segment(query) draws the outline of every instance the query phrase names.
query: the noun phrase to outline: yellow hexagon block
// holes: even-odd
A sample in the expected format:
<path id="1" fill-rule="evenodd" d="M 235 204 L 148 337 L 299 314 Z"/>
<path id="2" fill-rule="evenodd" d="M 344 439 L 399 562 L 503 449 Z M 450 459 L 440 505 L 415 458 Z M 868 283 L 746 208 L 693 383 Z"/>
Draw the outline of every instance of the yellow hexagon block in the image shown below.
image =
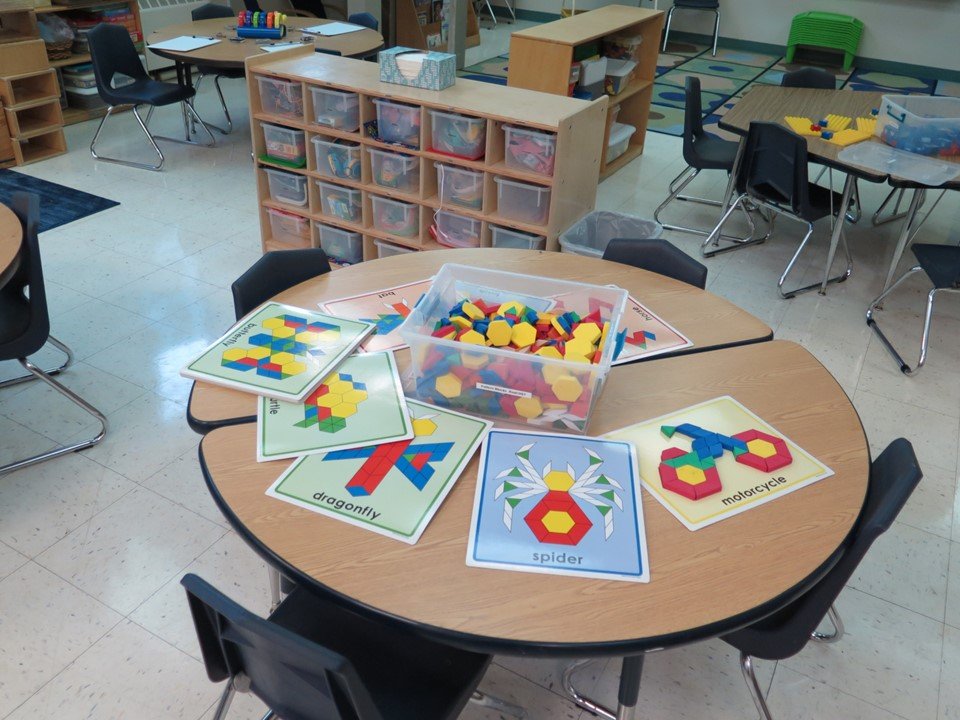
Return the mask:
<path id="1" fill-rule="evenodd" d="M 343 399 L 342 395 L 330 393 L 328 393 L 318 398 L 317 403 L 318 406 L 332 408 L 342 403 Z"/>
<path id="2" fill-rule="evenodd" d="M 279 317 L 275 317 L 273 318 L 269 318 L 262 321 L 262 327 L 266 329 L 273 330 L 277 328 L 284 327 L 285 324 L 283 318 Z"/>
<path id="3" fill-rule="evenodd" d="M 292 337 L 297 333 L 294 329 L 286 326 L 282 326 L 272 330 L 272 336 L 275 338 L 287 338 Z"/>
<path id="4" fill-rule="evenodd" d="M 293 361 L 282 365 L 282 373 L 289 375 L 296 375 L 305 372 L 307 368 L 306 364 L 299 361 Z"/>
<path id="5" fill-rule="evenodd" d="M 467 329 L 472 327 L 472 322 L 467 318 L 460 316 L 455 316 L 450 319 L 452 324 L 457 327 L 461 329 Z"/>
<path id="6" fill-rule="evenodd" d="M 756 438 L 747 442 L 748 450 L 752 453 L 762 458 L 768 458 L 777 454 L 777 450 L 773 444 L 766 440 L 760 438 Z"/>
<path id="7" fill-rule="evenodd" d="M 545 345 L 538 349 L 534 354 L 551 358 L 562 359 L 562 355 L 555 345 Z"/>
<path id="8" fill-rule="evenodd" d="M 501 347 L 508 345 L 511 341 L 512 335 L 512 329 L 509 323 L 505 320 L 495 320 L 489 323 L 487 331 L 487 337 L 494 346 Z"/>
<path id="9" fill-rule="evenodd" d="M 574 478 L 567 472 L 563 471 L 553 470 L 545 475 L 543 479 L 545 483 L 550 490 L 561 491 L 567 491 L 574 485 Z"/>
<path id="10" fill-rule="evenodd" d="M 537 418 L 542 414 L 543 410 L 541 403 L 538 397 L 534 396 L 529 398 L 518 398 L 515 403 L 515 407 L 518 414 L 523 417 L 529 419 Z"/>
<path id="11" fill-rule="evenodd" d="M 344 393 L 342 397 L 343 397 L 344 402 L 358 404 L 364 401 L 368 398 L 367 392 L 359 389 L 353 389 Z"/>
<path id="12" fill-rule="evenodd" d="M 561 377 L 569 374 L 565 368 L 558 365 L 550 364 L 548 365 L 544 365 L 542 372 L 543 376 L 547 383 L 552 386 L 554 382 Z"/>
<path id="13" fill-rule="evenodd" d="M 246 356 L 253 359 L 259 360 L 267 358 L 271 353 L 269 348 L 263 347 L 254 347 L 246 350 Z"/>
<path id="14" fill-rule="evenodd" d="M 296 360 L 296 358 L 293 354 L 286 352 L 281 352 L 273 354 L 270 358 L 270 361 L 279 365 L 284 365 L 292 362 Z"/>
<path id="15" fill-rule="evenodd" d="M 485 345 L 485 337 L 480 333 L 472 329 L 467 331 L 460 336 L 459 341 L 464 343 L 478 345 Z"/>
<path id="16" fill-rule="evenodd" d="M 343 394 L 354 389 L 353 383 L 349 381 L 337 379 L 327 383 L 330 393 Z"/>
<path id="17" fill-rule="evenodd" d="M 460 357 L 461 363 L 464 366 L 475 370 L 484 367 L 488 361 L 488 357 L 484 355 L 475 353 L 461 353 Z"/>
<path id="18" fill-rule="evenodd" d="M 703 470 L 689 465 L 686 465 L 676 469 L 677 477 L 682 481 L 691 485 L 697 485 L 705 482 L 706 478 Z"/>
<path id="19" fill-rule="evenodd" d="M 564 375 L 559 377 L 551 385 L 553 391 L 557 398 L 566 402 L 575 402 L 582 394 L 583 388 L 580 382 L 573 375 Z"/>
<path id="20" fill-rule="evenodd" d="M 512 312 L 514 314 L 518 315 L 522 314 L 525 308 L 524 304 L 517 301 L 510 301 L 500 305 L 497 312 L 501 315 L 505 315 Z"/>
<path id="21" fill-rule="evenodd" d="M 341 402 L 340 404 L 336 405 L 331 408 L 331 414 L 335 417 L 346 418 L 356 413 L 358 408 L 353 403 Z"/>
<path id="22" fill-rule="evenodd" d="M 415 436 L 419 437 L 432 435 L 437 429 L 436 423 L 431 418 L 416 418 L 412 420 L 412 425 Z"/>
<path id="23" fill-rule="evenodd" d="M 476 320 L 483 319 L 485 316 L 482 310 L 472 303 L 467 302 L 463 304 L 461 310 L 466 316 L 472 320 Z"/>
<path id="24" fill-rule="evenodd" d="M 303 331 L 295 334 L 295 340 L 304 344 L 313 345 L 319 342 L 320 334 L 312 331 Z"/>
<path id="25" fill-rule="evenodd" d="M 565 358 L 571 355 L 581 356 L 585 357 L 591 355 L 595 349 L 593 344 L 583 339 L 575 338 L 565 343 L 564 354 Z"/>
<path id="26" fill-rule="evenodd" d="M 224 360 L 231 361 L 239 360 L 247 357 L 247 350 L 234 347 L 236 348 L 230 348 L 224 351 L 222 356 Z"/>
<path id="27" fill-rule="evenodd" d="M 436 390 L 445 397 L 452 398 L 459 396 L 462 391 L 462 384 L 459 378 L 451 373 L 448 373 L 437 378 L 435 384 Z"/>
<path id="28" fill-rule="evenodd" d="M 580 323 L 573 331 L 573 336 L 578 339 L 582 339 L 592 344 L 597 344 L 602 333 L 601 329 L 596 323 Z"/>
<path id="29" fill-rule="evenodd" d="M 526 322 L 515 324 L 512 329 L 511 342 L 518 348 L 530 347 L 536 340 L 536 331 L 535 327 Z"/>

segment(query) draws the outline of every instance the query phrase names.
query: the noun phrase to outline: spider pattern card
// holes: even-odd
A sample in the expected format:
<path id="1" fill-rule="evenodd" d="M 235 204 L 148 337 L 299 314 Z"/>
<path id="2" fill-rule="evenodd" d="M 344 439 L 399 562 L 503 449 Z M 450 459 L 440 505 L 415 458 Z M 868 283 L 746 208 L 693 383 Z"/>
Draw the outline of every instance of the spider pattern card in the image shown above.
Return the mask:
<path id="1" fill-rule="evenodd" d="M 467 553 L 467 565 L 520 571 L 641 582 L 650 581 L 649 566 L 635 451 L 630 443 L 564 435 L 518 431 L 491 430 L 481 449 L 480 467 Z"/>
<path id="2" fill-rule="evenodd" d="M 349 356 L 299 403 L 291 403 L 261 396 L 258 405 L 258 458 L 260 462 L 309 454 L 373 445 L 412 438 L 413 431 L 394 356 L 390 351 Z"/>
<path id="3" fill-rule="evenodd" d="M 410 544 L 416 543 L 471 458 L 490 426 L 489 422 L 416 401 L 410 400 L 408 406 L 414 434 L 412 439 L 298 458 L 267 491 L 267 495 Z"/>
<path id="4" fill-rule="evenodd" d="M 623 335 L 622 348 L 612 364 L 616 365 L 689 347 L 694 345 L 689 339 L 630 295 L 621 320 L 621 331 Z"/>
<path id="5" fill-rule="evenodd" d="M 344 319 L 272 302 L 266 304 L 237 323 L 181 371 L 182 376 L 294 402 L 302 400 L 314 386 L 344 359 L 373 329 L 373 324 Z"/>
<path id="6" fill-rule="evenodd" d="M 374 324 L 375 328 L 374 334 L 363 343 L 362 348 L 366 351 L 395 350 L 407 347 L 396 331 L 420 299 L 430 288 L 433 280 L 427 279 L 416 282 L 345 298 L 330 301 L 319 304 L 322 310 L 336 316 L 354 319 Z"/>
<path id="7" fill-rule="evenodd" d="M 642 483 L 661 504 L 690 530 L 697 530 L 804 487 L 832 475 L 832 471 L 730 396 L 724 396 L 607 434 L 606 438 L 629 442 L 637 449 Z"/>

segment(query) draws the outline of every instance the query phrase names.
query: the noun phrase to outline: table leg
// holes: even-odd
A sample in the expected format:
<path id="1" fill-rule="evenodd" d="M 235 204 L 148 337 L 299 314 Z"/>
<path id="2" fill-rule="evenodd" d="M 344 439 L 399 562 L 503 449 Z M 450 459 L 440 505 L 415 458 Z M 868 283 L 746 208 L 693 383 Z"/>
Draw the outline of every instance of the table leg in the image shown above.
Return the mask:
<path id="1" fill-rule="evenodd" d="M 644 654 L 623 658 L 618 695 L 618 708 L 615 720 L 635 720 L 644 660 Z"/>
<path id="2" fill-rule="evenodd" d="M 822 295 L 826 294 L 826 289 L 830 279 L 830 273 L 840 241 L 843 230 L 843 225 L 846 219 L 846 209 L 849 205 L 852 196 L 855 183 L 855 176 L 848 174 L 845 181 L 839 210 L 833 228 L 823 280 L 819 292 Z"/>

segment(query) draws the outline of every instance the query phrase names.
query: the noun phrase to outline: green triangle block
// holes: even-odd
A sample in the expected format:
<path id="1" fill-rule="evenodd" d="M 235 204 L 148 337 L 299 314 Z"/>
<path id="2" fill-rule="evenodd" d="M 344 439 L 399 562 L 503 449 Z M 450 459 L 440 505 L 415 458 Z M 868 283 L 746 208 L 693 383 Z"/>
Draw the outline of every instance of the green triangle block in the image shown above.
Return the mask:
<path id="1" fill-rule="evenodd" d="M 672 438 L 676 431 L 676 427 L 664 425 L 665 426 L 661 426 L 661 432 L 668 438 Z"/>

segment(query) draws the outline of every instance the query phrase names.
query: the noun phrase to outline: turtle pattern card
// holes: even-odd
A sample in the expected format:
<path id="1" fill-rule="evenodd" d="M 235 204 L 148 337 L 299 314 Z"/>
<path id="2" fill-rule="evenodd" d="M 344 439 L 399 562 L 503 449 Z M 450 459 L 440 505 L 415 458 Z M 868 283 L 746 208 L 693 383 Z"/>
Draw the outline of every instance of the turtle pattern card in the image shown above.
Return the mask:
<path id="1" fill-rule="evenodd" d="M 641 582 L 649 582 L 650 575 L 635 450 L 629 443 L 602 439 L 520 431 L 491 430 L 483 445 L 466 561 L 468 565 L 520 571 Z"/>
<path id="2" fill-rule="evenodd" d="M 414 433 L 412 439 L 299 458 L 267 491 L 268 495 L 310 510 L 411 544 L 416 543 L 472 457 L 491 424 L 480 419 L 410 400 L 408 406 Z"/>
<path id="3" fill-rule="evenodd" d="M 299 403 L 291 403 L 261 396 L 258 405 L 258 462 L 411 439 L 413 432 L 393 352 L 378 352 L 349 356 Z"/>
<path id="4" fill-rule="evenodd" d="M 362 348 L 369 352 L 385 350 L 395 350 L 407 347 L 396 331 L 420 299 L 430 288 L 433 280 L 428 279 L 346 298 L 334 300 L 320 304 L 321 309 L 333 315 L 355 319 L 375 325 L 374 334 L 363 343 Z"/>
<path id="5" fill-rule="evenodd" d="M 636 447 L 642 482 L 658 501 L 690 530 L 697 530 L 833 475 L 832 471 L 730 396 L 724 396 L 610 433 L 603 437 L 629 442 Z"/>
<path id="6" fill-rule="evenodd" d="M 343 360 L 373 329 L 373 324 L 344 319 L 272 302 L 266 304 L 237 323 L 180 372 L 183 376 L 258 394 L 295 402 L 303 399 L 315 385 Z"/>
<path id="7" fill-rule="evenodd" d="M 630 295 L 621 320 L 621 332 L 622 340 L 618 337 L 617 342 L 621 349 L 611 364 L 616 365 L 693 346 L 690 340 Z"/>

